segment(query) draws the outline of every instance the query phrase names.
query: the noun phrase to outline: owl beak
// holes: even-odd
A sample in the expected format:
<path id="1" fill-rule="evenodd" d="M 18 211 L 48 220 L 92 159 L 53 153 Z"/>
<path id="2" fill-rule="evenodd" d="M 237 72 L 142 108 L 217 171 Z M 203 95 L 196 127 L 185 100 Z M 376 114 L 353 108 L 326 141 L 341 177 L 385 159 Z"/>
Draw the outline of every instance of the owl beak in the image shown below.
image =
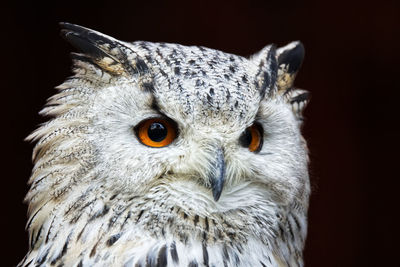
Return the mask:
<path id="1" fill-rule="evenodd" d="M 210 175 L 210 177 L 209 175 L 213 195 L 214 201 L 218 201 L 221 195 L 223 188 L 225 180 L 225 165 L 224 152 L 222 148 L 218 148 L 216 152 L 216 156 L 215 160 L 212 164 Z"/>

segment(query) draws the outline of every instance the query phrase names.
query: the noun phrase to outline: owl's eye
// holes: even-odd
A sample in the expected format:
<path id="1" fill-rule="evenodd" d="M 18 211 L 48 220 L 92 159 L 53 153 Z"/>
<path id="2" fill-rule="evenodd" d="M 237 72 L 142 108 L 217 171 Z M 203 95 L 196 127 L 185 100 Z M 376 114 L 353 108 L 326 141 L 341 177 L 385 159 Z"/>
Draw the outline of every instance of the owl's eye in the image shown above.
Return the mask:
<path id="1" fill-rule="evenodd" d="M 257 124 L 253 124 L 252 126 L 248 127 L 240 137 L 239 140 L 240 144 L 244 147 L 246 147 L 252 152 L 258 152 L 260 151 L 263 144 L 263 137 L 262 130 L 261 126 Z"/>
<path id="2" fill-rule="evenodd" d="M 168 145 L 176 138 L 177 134 L 177 128 L 175 124 L 170 120 L 158 118 L 152 118 L 154 119 L 149 119 L 141 122 L 136 128 L 136 133 L 141 143 L 147 146 L 152 147 L 164 147 Z"/>

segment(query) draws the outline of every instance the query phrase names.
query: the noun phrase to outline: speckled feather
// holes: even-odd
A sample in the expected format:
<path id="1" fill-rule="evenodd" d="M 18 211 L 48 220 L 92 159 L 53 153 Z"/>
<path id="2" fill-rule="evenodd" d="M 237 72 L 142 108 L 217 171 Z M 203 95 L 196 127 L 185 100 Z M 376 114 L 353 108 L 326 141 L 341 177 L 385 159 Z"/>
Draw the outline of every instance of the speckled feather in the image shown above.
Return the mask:
<path id="1" fill-rule="evenodd" d="M 286 266 L 303 266 L 302 252 L 306 236 L 309 189 L 307 147 L 301 135 L 302 111 L 307 103 L 308 95 L 306 91 L 293 88 L 293 83 L 304 54 L 303 46 L 297 41 L 276 50 L 274 46 L 267 46 L 250 59 L 203 47 L 161 43 L 139 42 L 127 43 L 80 26 L 63 23 L 62 35 L 82 53 L 73 55 L 74 75 L 57 88 L 59 92 L 48 100 L 48 105 L 40 112 L 53 118 L 26 138 L 37 142 L 33 152 L 34 167 L 30 180 L 31 188 L 26 197 L 29 204 L 27 229 L 30 237 L 30 250 L 19 266 Z M 138 141 L 133 130 L 141 121 L 154 117 L 167 117 L 175 121 L 179 130 L 178 138 L 168 146 L 161 148 L 146 147 Z M 264 128 L 264 145 L 256 154 L 239 144 L 239 136 L 256 121 Z M 220 195 L 215 197 L 213 179 L 220 168 L 224 168 Z M 221 157 L 225 161 L 222 167 L 216 163 Z"/>

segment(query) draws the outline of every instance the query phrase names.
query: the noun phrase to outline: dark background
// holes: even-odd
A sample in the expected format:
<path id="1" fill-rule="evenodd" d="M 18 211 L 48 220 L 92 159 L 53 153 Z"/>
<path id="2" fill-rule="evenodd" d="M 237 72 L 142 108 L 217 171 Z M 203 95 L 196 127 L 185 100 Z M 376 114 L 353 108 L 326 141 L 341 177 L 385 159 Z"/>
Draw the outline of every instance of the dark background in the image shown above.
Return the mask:
<path id="1" fill-rule="evenodd" d="M 305 113 L 307 119 L 304 132 L 310 146 L 311 160 L 311 178 L 313 189 L 309 213 L 309 232 L 305 253 L 306 266 L 399 266 L 399 185 L 399 113 L 400 89 L 398 84 L 399 70 L 400 2 L 396 1 L 260 1 L 171 1 L 157 2 L 148 1 L 113 1 L 90 3 L 67 1 L 47 4 L 18 2 L 1 7 L 1 112 L 3 143 L 2 155 L 1 220 L 3 233 L 1 239 L 4 247 L 1 266 L 12 266 L 21 260 L 27 250 L 27 235 L 24 231 L 26 220 L 26 206 L 21 202 L 28 189 L 26 184 L 32 167 L 30 158 L 33 145 L 22 140 L 44 120 L 37 114 L 48 97 L 56 92 L 53 88 L 71 74 L 69 54 L 73 49 L 59 37 L 58 21 L 66 21 L 83 25 L 127 41 L 141 40 L 175 42 L 187 45 L 201 45 L 245 56 L 254 53 L 271 42 L 281 45 L 293 40 L 301 40 L 306 48 L 306 58 L 296 81 L 296 86 L 312 91 L 312 100 Z"/>

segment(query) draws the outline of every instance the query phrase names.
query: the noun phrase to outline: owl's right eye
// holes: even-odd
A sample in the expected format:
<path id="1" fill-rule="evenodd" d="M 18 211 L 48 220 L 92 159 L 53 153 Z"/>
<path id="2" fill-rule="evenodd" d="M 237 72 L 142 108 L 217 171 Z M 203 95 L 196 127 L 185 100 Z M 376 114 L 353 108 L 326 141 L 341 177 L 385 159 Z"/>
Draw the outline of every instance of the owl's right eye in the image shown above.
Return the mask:
<path id="1" fill-rule="evenodd" d="M 174 122 L 170 120 L 159 118 L 154 118 L 143 121 L 135 128 L 136 134 L 141 143 L 147 146 L 152 147 L 164 147 L 170 144 L 176 138 L 177 134 L 177 128 Z"/>

